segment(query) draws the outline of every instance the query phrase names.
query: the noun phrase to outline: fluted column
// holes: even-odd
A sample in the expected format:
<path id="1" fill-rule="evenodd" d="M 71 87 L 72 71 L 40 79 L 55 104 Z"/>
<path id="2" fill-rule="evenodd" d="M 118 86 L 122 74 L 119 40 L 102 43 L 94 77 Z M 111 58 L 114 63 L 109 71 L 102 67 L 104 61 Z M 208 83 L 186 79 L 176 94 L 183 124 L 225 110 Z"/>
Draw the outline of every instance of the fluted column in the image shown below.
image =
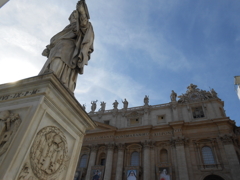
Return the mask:
<path id="1" fill-rule="evenodd" d="M 94 144 L 91 148 L 91 151 L 88 165 L 86 177 L 86 178 L 84 179 L 89 180 L 91 175 L 91 169 L 93 165 L 94 167 L 96 159 L 96 154 L 98 147 L 95 145 Z"/>
<path id="2" fill-rule="evenodd" d="M 104 180 L 111 180 L 112 166 L 113 157 L 113 153 L 114 145 L 112 144 L 108 144 L 107 155 L 106 161 L 105 170 Z"/>
<path id="3" fill-rule="evenodd" d="M 186 157 L 185 153 L 184 144 L 186 141 L 186 139 L 182 137 L 178 137 L 173 140 L 174 146 L 175 144 L 177 159 L 177 166 L 179 178 L 181 180 L 189 180 L 189 176 L 188 173 Z"/>
<path id="4" fill-rule="evenodd" d="M 116 180 L 122 180 L 123 168 L 123 163 L 124 157 L 123 159 L 124 154 L 124 150 L 125 146 L 124 145 L 120 143 L 119 145 L 118 143 L 118 156 L 117 161 L 116 176 Z"/>
<path id="5" fill-rule="evenodd" d="M 143 164 L 143 176 L 144 178 L 142 179 L 146 180 L 150 178 L 150 171 L 151 167 L 150 162 L 150 142 L 146 141 L 145 141 L 143 145 L 144 145 Z"/>
<path id="6" fill-rule="evenodd" d="M 221 141 L 222 139 L 223 145 L 225 150 L 229 165 L 232 177 L 233 180 L 238 180 L 240 176 L 240 170 L 239 172 L 240 167 L 238 159 L 235 148 L 234 147 L 233 141 L 232 139 L 232 135 L 228 135 L 226 134 L 222 136 L 220 136 Z"/>

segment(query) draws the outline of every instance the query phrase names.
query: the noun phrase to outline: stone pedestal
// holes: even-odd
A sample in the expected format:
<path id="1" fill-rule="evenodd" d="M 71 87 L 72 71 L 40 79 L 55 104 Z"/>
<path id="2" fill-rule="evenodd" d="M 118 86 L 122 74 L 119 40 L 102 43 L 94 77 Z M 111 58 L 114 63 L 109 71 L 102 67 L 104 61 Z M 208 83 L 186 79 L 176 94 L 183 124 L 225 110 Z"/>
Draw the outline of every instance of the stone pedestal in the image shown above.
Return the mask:
<path id="1" fill-rule="evenodd" d="M 73 179 L 75 172 L 81 148 L 84 135 L 86 130 L 93 129 L 96 125 L 82 108 L 71 92 L 68 91 L 52 73 L 21 80 L 15 83 L 11 83 L 0 85 L 0 179 L 13 180 L 22 180 L 29 179 L 33 180 L 44 179 L 60 180 L 65 179 Z"/>

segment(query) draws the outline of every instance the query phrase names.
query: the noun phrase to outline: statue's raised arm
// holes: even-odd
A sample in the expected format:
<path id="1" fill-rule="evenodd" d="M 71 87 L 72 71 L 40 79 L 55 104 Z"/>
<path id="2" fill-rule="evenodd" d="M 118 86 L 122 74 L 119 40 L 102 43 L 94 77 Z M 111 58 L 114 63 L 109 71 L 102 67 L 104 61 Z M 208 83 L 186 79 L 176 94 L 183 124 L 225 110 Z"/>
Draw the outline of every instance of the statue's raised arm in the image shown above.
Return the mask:
<path id="1" fill-rule="evenodd" d="M 84 0 L 80 0 L 77 4 L 76 9 L 71 14 L 69 18 L 70 24 L 61 31 L 51 38 L 50 43 L 43 52 L 42 55 L 47 56 L 48 59 L 39 74 L 43 74 L 47 72 L 53 72 L 68 89 L 73 92 L 75 88 L 78 74 L 83 74 L 84 70 L 84 65 L 87 65 L 90 58 L 90 55 L 93 51 L 93 47 L 94 35 L 93 28 L 89 20 L 90 18 L 87 6 Z"/>

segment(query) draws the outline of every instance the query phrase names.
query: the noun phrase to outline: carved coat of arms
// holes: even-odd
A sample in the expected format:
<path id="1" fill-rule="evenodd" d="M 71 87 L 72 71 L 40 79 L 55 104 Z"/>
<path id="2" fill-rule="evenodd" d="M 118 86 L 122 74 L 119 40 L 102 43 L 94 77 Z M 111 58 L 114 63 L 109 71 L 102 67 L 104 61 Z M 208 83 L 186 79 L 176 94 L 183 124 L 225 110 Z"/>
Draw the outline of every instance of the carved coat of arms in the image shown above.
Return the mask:
<path id="1" fill-rule="evenodd" d="M 67 155 L 68 150 L 67 145 L 66 137 L 64 135 L 61 131 L 61 130 L 56 127 L 50 126 L 44 128 L 39 131 L 31 148 L 30 153 L 30 162 L 32 169 L 33 173 L 40 179 L 56 179 L 60 173 L 64 170 L 66 161 L 68 160 Z"/>

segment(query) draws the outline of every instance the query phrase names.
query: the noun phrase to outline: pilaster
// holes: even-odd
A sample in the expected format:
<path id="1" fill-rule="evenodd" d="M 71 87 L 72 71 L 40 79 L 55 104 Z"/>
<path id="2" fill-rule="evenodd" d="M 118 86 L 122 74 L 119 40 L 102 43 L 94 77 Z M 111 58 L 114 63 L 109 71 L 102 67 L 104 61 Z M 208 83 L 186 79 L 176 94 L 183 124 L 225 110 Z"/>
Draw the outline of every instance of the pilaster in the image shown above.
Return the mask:
<path id="1" fill-rule="evenodd" d="M 149 179 L 150 175 L 151 166 L 150 161 L 150 150 L 151 142 L 149 141 L 145 141 L 143 144 L 143 159 L 144 157 L 143 162 L 143 170 L 144 168 L 143 175 L 143 179 Z"/>
<path id="2" fill-rule="evenodd" d="M 240 166 L 236 152 L 233 142 L 233 138 L 231 134 L 223 134 L 225 135 L 220 135 L 220 138 L 222 142 L 227 156 L 230 169 L 232 177 L 233 180 L 238 180 L 240 176 Z"/>
<path id="3" fill-rule="evenodd" d="M 90 179 L 91 174 L 91 170 L 92 166 L 96 165 L 95 164 L 96 159 L 96 155 L 98 148 L 98 146 L 96 145 L 92 145 L 91 147 L 91 151 L 88 165 L 86 177 L 85 179 Z"/>
<path id="4" fill-rule="evenodd" d="M 187 164 L 185 152 L 184 145 L 187 141 L 188 140 L 183 137 L 173 137 L 172 140 L 172 142 L 176 149 L 177 161 L 177 167 L 179 178 L 181 180 L 189 180 L 189 178 Z"/>
<path id="5" fill-rule="evenodd" d="M 122 180 L 123 168 L 123 163 L 124 157 L 123 159 L 124 153 L 125 145 L 120 143 L 120 144 L 117 145 L 118 151 L 117 163 L 116 176 L 116 180 Z"/>
<path id="6" fill-rule="evenodd" d="M 113 143 L 109 143 L 107 146 L 107 156 L 106 160 L 105 171 L 104 180 L 111 180 L 112 167 L 113 155 L 114 145 Z"/>

